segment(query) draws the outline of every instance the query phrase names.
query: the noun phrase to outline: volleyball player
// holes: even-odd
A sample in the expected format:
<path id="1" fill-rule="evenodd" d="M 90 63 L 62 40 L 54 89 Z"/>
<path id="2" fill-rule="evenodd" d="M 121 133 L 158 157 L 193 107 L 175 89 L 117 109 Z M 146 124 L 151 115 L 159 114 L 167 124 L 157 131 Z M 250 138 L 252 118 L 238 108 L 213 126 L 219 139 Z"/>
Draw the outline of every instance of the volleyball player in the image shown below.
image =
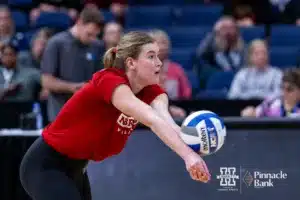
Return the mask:
<path id="1" fill-rule="evenodd" d="M 64 106 L 54 121 L 44 129 L 42 136 L 35 141 L 23 158 L 20 168 L 20 177 L 23 187 L 34 200 L 69 200 L 91 199 L 89 180 L 85 169 L 89 160 L 101 161 L 122 151 L 129 136 L 139 122 L 150 128 L 161 140 L 182 158 L 191 177 L 195 180 L 205 182 L 210 181 L 210 174 L 205 163 L 202 158 L 184 143 L 179 137 L 180 127 L 176 125 L 168 111 L 168 99 L 164 90 L 158 85 L 162 63 L 158 58 L 159 49 L 153 38 L 142 32 L 130 32 L 122 37 L 118 45 L 108 50 L 104 56 L 105 69 L 95 73 L 91 80 L 82 87 Z"/>

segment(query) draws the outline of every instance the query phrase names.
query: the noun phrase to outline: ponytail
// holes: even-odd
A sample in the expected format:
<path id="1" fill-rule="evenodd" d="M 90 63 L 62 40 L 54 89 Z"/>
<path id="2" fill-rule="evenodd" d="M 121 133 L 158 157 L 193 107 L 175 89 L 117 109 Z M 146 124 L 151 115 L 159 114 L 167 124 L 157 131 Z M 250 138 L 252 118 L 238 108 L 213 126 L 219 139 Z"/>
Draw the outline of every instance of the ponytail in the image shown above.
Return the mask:
<path id="1" fill-rule="evenodd" d="M 114 64 L 115 64 L 116 56 L 116 47 L 110 47 L 112 48 L 108 49 L 104 55 L 103 59 L 104 67 L 105 68 L 110 68 L 115 67 Z"/>
<path id="2" fill-rule="evenodd" d="M 126 65 L 126 59 L 130 57 L 136 59 L 137 59 L 141 51 L 143 45 L 147 44 L 152 43 L 155 41 L 149 34 L 142 32 L 132 32 L 125 34 L 121 39 L 117 46 L 111 48 L 106 51 L 103 57 L 103 60 L 104 68 L 115 68 L 125 70 L 127 70 Z"/>

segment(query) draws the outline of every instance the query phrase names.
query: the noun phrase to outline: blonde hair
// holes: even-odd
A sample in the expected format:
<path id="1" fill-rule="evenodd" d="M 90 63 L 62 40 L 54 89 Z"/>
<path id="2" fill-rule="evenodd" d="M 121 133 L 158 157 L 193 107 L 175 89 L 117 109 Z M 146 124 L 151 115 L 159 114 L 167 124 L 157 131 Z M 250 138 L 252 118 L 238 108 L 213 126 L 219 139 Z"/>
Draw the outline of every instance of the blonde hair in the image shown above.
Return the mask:
<path id="1" fill-rule="evenodd" d="M 139 55 L 141 51 L 142 46 L 150 43 L 154 43 L 154 39 L 148 34 L 144 32 L 138 31 L 134 31 L 128 33 L 123 36 L 117 46 L 112 48 L 108 49 L 104 55 L 103 61 L 104 63 L 104 68 L 112 68 L 125 69 L 126 67 L 125 63 L 126 59 L 130 57 L 136 59 Z"/>
<path id="2" fill-rule="evenodd" d="M 149 33 L 150 36 L 154 38 L 163 38 L 165 40 L 170 41 L 170 39 L 168 35 L 165 31 L 158 29 L 153 29 L 155 30 L 151 30 Z"/>
<path id="3" fill-rule="evenodd" d="M 257 45 L 262 45 L 266 47 L 267 51 L 268 51 L 267 45 L 268 46 L 266 41 L 261 39 L 255 39 L 251 41 L 248 48 L 247 53 L 246 60 L 247 58 L 246 63 L 250 66 L 252 65 L 251 58 L 252 54 L 254 50 Z"/>

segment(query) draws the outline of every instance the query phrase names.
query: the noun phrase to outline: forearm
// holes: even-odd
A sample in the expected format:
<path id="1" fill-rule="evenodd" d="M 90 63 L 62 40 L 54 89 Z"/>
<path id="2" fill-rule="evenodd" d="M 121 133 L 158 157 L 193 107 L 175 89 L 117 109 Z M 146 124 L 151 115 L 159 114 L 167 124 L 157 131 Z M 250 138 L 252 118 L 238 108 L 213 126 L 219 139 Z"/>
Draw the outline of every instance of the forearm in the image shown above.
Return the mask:
<path id="1" fill-rule="evenodd" d="M 51 75 L 43 75 L 42 78 L 42 84 L 44 88 L 49 90 L 50 91 L 57 93 L 72 93 L 72 83 L 70 82 L 59 79 Z"/>
<path id="2" fill-rule="evenodd" d="M 160 119 L 150 127 L 151 129 L 160 139 L 183 159 L 187 157 L 192 153 L 194 153 L 192 149 L 187 146 L 180 137 L 180 127 L 175 124 L 175 125 L 165 121 L 166 120 Z"/>

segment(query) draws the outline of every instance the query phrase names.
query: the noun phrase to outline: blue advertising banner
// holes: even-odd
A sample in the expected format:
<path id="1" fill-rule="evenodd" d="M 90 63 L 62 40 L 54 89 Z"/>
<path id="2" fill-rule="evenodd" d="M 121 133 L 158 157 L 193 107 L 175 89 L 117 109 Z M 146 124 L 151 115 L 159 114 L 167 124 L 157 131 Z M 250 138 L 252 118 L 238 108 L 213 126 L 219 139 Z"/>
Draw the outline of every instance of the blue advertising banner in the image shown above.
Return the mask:
<path id="1" fill-rule="evenodd" d="M 180 200 L 184 199 L 193 200 L 197 200 L 204 198 L 207 200 L 226 199 L 231 200 L 251 200 L 255 199 L 259 200 L 272 199 L 272 200 L 291 199 L 300 195 L 300 191 L 298 185 L 300 178 L 300 161 L 296 153 L 300 151 L 300 130 L 294 130 L 266 131 L 264 130 L 233 130 L 228 132 L 227 141 L 221 150 L 214 155 L 204 157 L 212 174 L 212 181 L 207 184 L 195 182 L 191 179 L 185 169 L 184 162 L 173 152 L 166 147 L 154 134 L 149 131 L 138 131 L 131 137 L 125 150 L 119 155 L 100 163 L 91 163 L 88 168 L 92 189 L 94 199 L 106 199 L 115 200 L 119 199 L 128 200 Z"/>
<path id="2" fill-rule="evenodd" d="M 299 184 L 300 176 L 300 160 L 297 154 L 300 150 L 300 129 L 237 130 L 229 129 L 226 143 L 220 151 L 213 155 L 204 157 L 212 175 L 212 181 L 206 184 L 193 181 L 187 172 L 184 163 L 178 156 L 159 140 L 155 134 L 148 130 L 138 129 L 130 138 L 127 146 L 121 154 L 99 163 L 91 162 L 88 167 L 88 172 L 90 178 L 93 200 L 107 199 L 112 200 L 197 200 L 201 199 L 210 200 L 263 200 L 270 199 L 274 200 L 293 199 L 300 196 Z M 0 136 L 0 157 L 1 161 L 0 170 L 0 200 L 31 200 L 20 185 L 18 171 L 20 162 L 24 154 L 36 137 L 31 136 L 20 135 Z"/>

